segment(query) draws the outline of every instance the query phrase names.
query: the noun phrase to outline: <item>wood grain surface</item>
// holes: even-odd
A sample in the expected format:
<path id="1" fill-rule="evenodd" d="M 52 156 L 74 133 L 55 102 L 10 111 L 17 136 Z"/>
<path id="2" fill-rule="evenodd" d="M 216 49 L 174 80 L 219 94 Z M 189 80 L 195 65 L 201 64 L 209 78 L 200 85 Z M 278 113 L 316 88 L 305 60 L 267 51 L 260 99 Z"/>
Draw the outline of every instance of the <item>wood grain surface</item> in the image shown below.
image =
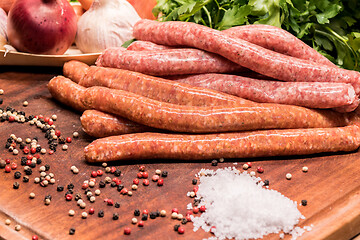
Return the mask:
<path id="1" fill-rule="evenodd" d="M 75 185 L 74 193 L 81 193 L 84 199 L 85 194 L 81 187 L 84 180 L 89 180 L 91 171 L 101 169 L 101 165 L 94 165 L 86 163 L 83 156 L 83 148 L 93 140 L 82 131 L 78 113 L 52 99 L 45 85 L 52 77 L 62 73 L 60 68 L 17 68 L 0 68 L 0 88 L 4 90 L 2 107 L 10 106 L 16 109 L 25 111 L 27 115 L 39 115 L 50 116 L 55 114 L 59 117 L 55 122 L 56 128 L 60 130 L 63 137 L 71 136 L 75 130 L 81 134 L 69 144 L 68 151 L 63 151 L 60 146 L 53 155 L 46 154 L 41 156 L 43 163 L 51 166 L 49 171 L 55 174 L 56 183 L 45 187 L 34 183 L 34 178 L 39 176 L 39 166 L 35 167 L 28 183 L 14 179 L 14 171 L 6 173 L 0 168 L 0 239 L 30 239 L 35 233 L 41 239 L 192 239 L 204 239 L 212 236 L 202 230 L 193 233 L 191 222 L 184 225 L 186 234 L 180 235 L 173 230 L 173 226 L 180 222 L 170 218 L 171 209 L 176 207 L 185 215 L 186 205 L 193 200 L 185 195 L 193 189 L 192 180 L 202 167 L 212 169 L 234 166 L 240 168 L 245 161 L 253 161 L 253 170 L 262 165 L 266 172 L 257 175 L 270 181 L 270 188 L 278 191 L 299 203 L 303 198 L 308 201 L 308 206 L 297 206 L 306 219 L 300 222 L 299 226 L 314 226 L 311 230 L 298 239 L 349 239 L 360 233 L 360 156 L 358 152 L 282 158 L 242 159 L 229 160 L 212 167 L 210 161 L 150 161 L 116 162 L 111 164 L 122 171 L 121 181 L 129 190 L 138 171 L 139 165 L 144 164 L 151 178 L 156 169 L 166 170 L 169 174 L 161 188 L 151 181 L 147 187 L 140 184 L 131 197 L 119 194 L 117 190 L 108 185 L 101 189 L 101 195 L 97 197 L 95 203 L 84 200 L 87 205 L 84 210 L 79 208 L 74 200 L 66 202 L 64 192 L 56 192 L 57 185 L 67 186 L 70 182 Z M 16 123 L 0 122 L 1 159 L 8 158 L 17 163 L 19 171 L 24 175 L 23 166 L 20 166 L 20 158 L 25 155 L 21 152 L 15 156 L 4 147 L 7 139 L 11 133 L 23 139 L 38 137 L 40 144 L 48 149 L 48 145 L 43 132 L 34 125 Z M 146 220 L 143 229 L 131 224 L 134 209 L 154 211 L 163 209 L 167 211 L 167 216 Z M 85 219 L 81 219 L 81 212 L 86 211 L 93 206 L 96 212 Z M 109 206 L 104 202 L 107 197 L 120 203 L 120 208 Z M 50 194 L 52 198 L 51 204 L 47 206 L 44 202 L 44 197 Z M 69 170 L 74 164 L 81 171 L 75 175 Z M 131 235 L 125 236 L 123 232 L 124 226 L 132 229 Z M 16 190 L 11 187 L 15 181 L 19 181 L 21 187 Z M 102 219 L 97 216 L 98 210 L 103 210 L 105 214 Z M 278 239 L 280 235 L 265 236 L 265 239 Z M 76 230 L 75 235 L 69 235 L 69 230 L 73 226 Z M 67 212 L 71 209 L 75 210 L 75 216 L 70 217 Z M 112 220 L 113 213 L 119 213 L 119 220 Z M 286 173 L 291 173 L 293 177 L 290 181 L 285 178 Z M 108 176 L 113 177 L 113 174 L 105 174 L 101 177 L 97 177 L 97 181 Z M 21 224 L 21 231 L 14 230 L 15 224 Z M 28 197 L 31 191 L 36 194 L 35 200 Z M 302 166 L 308 166 L 309 170 L 307 173 L 302 172 Z M 5 219 L 11 219 L 11 225 L 5 225 Z M 25 100 L 30 104 L 26 107 L 22 106 Z M 99 189 L 97 184 L 92 190 Z"/>

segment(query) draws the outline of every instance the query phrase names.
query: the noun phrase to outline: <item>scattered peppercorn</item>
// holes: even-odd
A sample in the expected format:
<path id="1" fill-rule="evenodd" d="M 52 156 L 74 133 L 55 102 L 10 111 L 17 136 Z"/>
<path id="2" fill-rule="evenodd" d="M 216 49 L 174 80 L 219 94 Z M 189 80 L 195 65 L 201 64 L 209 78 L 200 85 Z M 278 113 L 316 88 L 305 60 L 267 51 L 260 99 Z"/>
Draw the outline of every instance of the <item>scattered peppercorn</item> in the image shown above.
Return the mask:
<path id="1" fill-rule="evenodd" d="M 264 186 L 269 186 L 269 180 L 265 179 L 264 182 Z"/>
<path id="2" fill-rule="evenodd" d="M 178 231 L 178 230 L 180 226 L 181 225 L 177 224 L 175 225 L 174 226 L 174 231 Z"/>
<path id="3" fill-rule="evenodd" d="M 182 224 L 186 224 L 188 222 L 186 218 L 182 218 L 181 221 Z"/>
<path id="4" fill-rule="evenodd" d="M 117 201 L 114 205 L 115 208 L 119 208 L 120 207 L 120 203 L 118 202 Z"/>
<path id="5" fill-rule="evenodd" d="M 17 179 L 21 178 L 21 173 L 18 171 L 17 170 L 14 174 L 14 178 Z"/>
<path id="6" fill-rule="evenodd" d="M 307 200 L 301 200 L 301 205 L 303 206 L 307 206 Z"/>
<path id="7" fill-rule="evenodd" d="M 64 187 L 59 185 L 58 187 L 57 185 L 57 191 L 60 192 L 64 190 Z"/>
<path id="8" fill-rule="evenodd" d="M 131 233 L 131 229 L 129 227 L 125 227 L 124 230 L 124 234 L 126 235 L 130 235 Z"/>
<path id="9" fill-rule="evenodd" d="M 139 209 L 135 209 L 134 212 L 135 217 L 136 216 L 140 216 L 140 210 Z"/>
<path id="10" fill-rule="evenodd" d="M 166 171 L 162 171 L 161 176 L 164 178 L 168 176 L 168 172 Z"/>
<path id="11" fill-rule="evenodd" d="M 292 176 L 290 173 L 287 173 L 286 175 L 286 179 L 289 180 L 291 180 Z"/>
<path id="12" fill-rule="evenodd" d="M 217 166 L 218 165 L 218 161 L 216 160 L 212 160 L 211 165 L 213 166 Z"/>
<path id="13" fill-rule="evenodd" d="M 302 169 L 303 172 L 308 172 L 308 167 L 306 166 L 305 165 Z"/>
<path id="14" fill-rule="evenodd" d="M 263 173 L 264 171 L 263 167 L 259 166 L 258 168 L 257 166 L 257 172 L 259 173 Z"/>
<path id="15" fill-rule="evenodd" d="M 18 189 L 20 185 L 18 182 L 14 182 L 13 184 L 13 188 L 16 189 Z"/>
<path id="16" fill-rule="evenodd" d="M 159 186 L 163 186 L 164 180 L 163 179 L 159 179 L 157 182 L 158 187 Z"/>
<path id="17" fill-rule="evenodd" d="M 121 175 L 121 171 L 118 169 L 116 169 L 114 173 L 114 175 L 118 177 L 119 176 Z"/>
<path id="18" fill-rule="evenodd" d="M 23 178 L 23 182 L 29 182 L 29 177 L 28 176 L 24 176 Z"/>
<path id="19" fill-rule="evenodd" d="M 157 217 L 156 212 L 150 212 L 150 219 L 155 219 Z"/>
<path id="20" fill-rule="evenodd" d="M 196 185 L 197 183 L 197 179 L 193 179 L 192 182 L 193 185 Z"/>
<path id="21" fill-rule="evenodd" d="M 119 218 L 119 214 L 118 213 L 114 213 L 112 219 L 114 220 L 118 220 Z"/>
<path id="22" fill-rule="evenodd" d="M 104 211 L 102 210 L 101 209 L 98 213 L 98 217 L 102 218 L 103 216 L 104 218 Z"/>
<path id="23" fill-rule="evenodd" d="M 142 218 L 140 218 L 144 221 L 148 219 L 148 214 L 142 214 Z"/>
<path id="24" fill-rule="evenodd" d="M 74 229 L 76 228 L 70 228 L 69 233 L 70 235 L 74 235 L 76 230 Z"/>

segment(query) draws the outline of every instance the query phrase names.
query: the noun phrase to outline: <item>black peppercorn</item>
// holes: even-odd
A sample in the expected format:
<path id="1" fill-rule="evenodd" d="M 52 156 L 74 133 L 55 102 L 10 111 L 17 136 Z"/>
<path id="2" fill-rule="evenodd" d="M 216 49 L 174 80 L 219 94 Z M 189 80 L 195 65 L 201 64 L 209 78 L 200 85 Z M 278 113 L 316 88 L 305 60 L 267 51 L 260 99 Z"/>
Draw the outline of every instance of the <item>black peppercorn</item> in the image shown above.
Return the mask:
<path id="1" fill-rule="evenodd" d="M 31 168 L 35 168 L 36 167 L 36 163 L 32 162 L 31 162 L 30 166 Z"/>
<path id="2" fill-rule="evenodd" d="M 117 186 L 117 190 L 120 192 L 124 187 L 125 186 L 121 184 Z"/>
<path id="3" fill-rule="evenodd" d="M 269 186 L 269 180 L 265 179 L 264 182 L 264 186 Z"/>
<path id="4" fill-rule="evenodd" d="M 162 176 L 163 177 L 167 177 L 168 176 L 168 172 L 166 171 L 162 171 L 161 177 Z"/>
<path id="5" fill-rule="evenodd" d="M 3 100 L 4 99 L 0 98 L 0 104 L 3 104 Z"/>
<path id="6" fill-rule="evenodd" d="M 135 209 L 134 212 L 134 216 L 140 216 L 140 210 L 139 209 Z"/>
<path id="7" fill-rule="evenodd" d="M 14 178 L 17 179 L 21 178 L 21 173 L 18 171 L 17 170 L 14 174 Z"/>
<path id="8" fill-rule="evenodd" d="M 75 186 L 71 183 L 67 185 L 67 189 L 73 189 L 74 187 Z M 46 167 L 46 166 L 45 165 L 45 167 Z"/>
<path id="9" fill-rule="evenodd" d="M 20 149 L 24 149 L 26 145 L 26 143 L 22 142 L 20 144 Z"/>
<path id="10" fill-rule="evenodd" d="M 75 233 L 75 228 L 70 228 L 69 233 L 70 235 L 74 235 Z"/>
<path id="11" fill-rule="evenodd" d="M 151 219 L 155 219 L 156 217 L 156 212 L 150 212 L 150 217 Z"/>
<path id="12" fill-rule="evenodd" d="M 201 200 L 200 199 L 196 199 L 195 197 L 194 201 L 194 205 L 197 206 L 200 204 Z"/>
<path id="13" fill-rule="evenodd" d="M 116 175 L 117 177 L 121 175 L 121 170 L 117 169 L 116 169 L 114 173 L 115 177 Z"/>
<path id="14" fill-rule="evenodd" d="M 186 218 L 182 218 L 181 221 L 182 224 L 186 224 L 188 222 Z"/>
<path id="15" fill-rule="evenodd" d="M 22 157 L 21 160 L 21 165 L 24 166 L 25 166 L 27 161 L 26 157 Z"/>
<path id="16" fill-rule="evenodd" d="M 178 229 L 180 226 L 181 225 L 177 224 L 175 225 L 174 226 L 174 231 L 178 231 Z"/>
<path id="17" fill-rule="evenodd" d="M 197 183 L 197 179 L 193 179 L 192 182 L 193 185 L 196 185 Z"/>
<path id="18" fill-rule="evenodd" d="M 5 148 L 8 149 L 9 149 L 11 145 L 11 143 L 7 142 L 6 141 Z"/>
<path id="19" fill-rule="evenodd" d="M 158 210 L 154 213 L 156 213 L 156 217 L 159 217 L 160 215 L 160 211 Z"/>
<path id="20" fill-rule="evenodd" d="M 29 182 L 29 177 L 28 176 L 24 176 L 23 178 L 23 182 Z"/>
<path id="21" fill-rule="evenodd" d="M 48 164 L 45 165 L 45 170 L 48 171 L 50 170 L 50 165 Z"/>
<path id="22" fill-rule="evenodd" d="M 102 188 L 103 188 L 107 185 L 102 181 L 99 182 L 99 187 Z"/>
<path id="23" fill-rule="evenodd" d="M 26 176 L 27 175 L 31 175 L 32 173 L 32 169 L 31 168 L 27 168 L 25 171 Z"/>
<path id="24" fill-rule="evenodd" d="M 218 161 L 216 160 L 212 160 L 211 165 L 213 166 L 217 166 L 218 165 Z"/>
<path id="25" fill-rule="evenodd" d="M 41 151 L 41 147 L 39 146 L 40 147 L 36 147 L 36 152 L 40 152 Z"/>
<path id="26" fill-rule="evenodd" d="M 306 206 L 307 204 L 307 200 L 301 200 L 301 204 L 302 206 Z"/>
<path id="27" fill-rule="evenodd" d="M 13 138 L 9 137 L 7 140 L 8 143 L 12 143 L 13 142 Z"/>
<path id="28" fill-rule="evenodd" d="M 120 207 L 120 203 L 118 202 L 117 201 L 114 205 L 115 208 L 119 208 Z"/>
<path id="29" fill-rule="evenodd" d="M 82 195 L 79 193 L 78 192 L 75 196 L 75 199 L 76 201 L 82 198 Z"/>
<path id="30" fill-rule="evenodd" d="M 148 214 L 142 214 L 141 220 L 142 219 L 144 221 L 148 219 Z"/>
<path id="31" fill-rule="evenodd" d="M 13 184 L 13 188 L 16 189 L 18 189 L 20 185 L 18 182 L 14 182 Z"/>
<path id="32" fill-rule="evenodd" d="M 98 217 L 102 217 L 100 218 L 104 217 L 104 211 L 102 210 L 101 209 L 98 213 Z"/>
<path id="33" fill-rule="evenodd" d="M 116 187 L 117 186 L 116 182 L 111 182 L 110 186 L 112 187 Z"/>
<path id="34" fill-rule="evenodd" d="M 42 162 L 42 161 L 39 157 L 36 161 L 37 164 L 41 164 Z"/>
<path id="35" fill-rule="evenodd" d="M 64 187 L 59 185 L 57 187 L 57 191 L 60 192 L 64 190 Z"/>
<path id="36" fill-rule="evenodd" d="M 59 144 L 65 144 L 65 138 L 63 137 L 59 137 L 58 140 Z"/>
<path id="37" fill-rule="evenodd" d="M 112 218 L 114 219 L 112 220 L 118 220 L 119 218 L 119 214 L 118 213 L 114 213 Z"/>

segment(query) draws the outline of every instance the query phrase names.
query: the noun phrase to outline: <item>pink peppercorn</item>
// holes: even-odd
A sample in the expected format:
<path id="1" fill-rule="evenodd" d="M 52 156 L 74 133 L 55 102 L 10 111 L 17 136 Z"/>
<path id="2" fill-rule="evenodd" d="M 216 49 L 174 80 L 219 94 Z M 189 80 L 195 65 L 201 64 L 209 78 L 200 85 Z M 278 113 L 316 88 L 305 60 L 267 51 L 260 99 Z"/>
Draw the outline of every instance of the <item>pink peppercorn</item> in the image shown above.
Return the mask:
<path id="1" fill-rule="evenodd" d="M 90 181 L 96 183 L 96 179 L 94 178 L 90 178 Z"/>
<path id="2" fill-rule="evenodd" d="M 84 190 L 88 188 L 89 186 L 89 184 L 87 183 L 83 183 L 82 186 L 83 191 Z"/>
<path id="3" fill-rule="evenodd" d="M 93 178 L 97 177 L 97 172 L 96 171 L 92 171 L 91 173 L 91 177 L 95 177 Z"/>
<path id="4" fill-rule="evenodd" d="M 103 172 L 100 168 L 98 171 L 97 169 L 97 174 L 98 176 L 102 176 L 103 174 Z"/>
<path id="5" fill-rule="evenodd" d="M 139 167 L 139 171 L 144 172 L 145 170 L 145 166 L 143 165 Z"/>
<path id="6" fill-rule="evenodd" d="M 143 181 L 143 185 L 146 186 L 148 186 L 150 183 L 148 179 L 144 179 Z"/>
<path id="7" fill-rule="evenodd" d="M 163 179 L 159 179 L 157 182 L 158 187 L 159 186 L 163 186 L 164 180 Z"/>
<path id="8" fill-rule="evenodd" d="M 9 159 L 5 159 L 6 164 L 10 164 L 11 160 Z"/>
<path id="9" fill-rule="evenodd" d="M 144 221 L 140 220 L 138 223 L 138 227 L 143 227 L 144 225 Z"/>
<path id="10" fill-rule="evenodd" d="M 32 240 L 38 240 L 39 239 L 37 235 L 33 235 L 32 238 Z"/>
<path id="11" fill-rule="evenodd" d="M 50 126 L 54 124 L 52 123 L 54 123 L 52 119 L 49 119 L 48 123 Z"/>
<path id="12" fill-rule="evenodd" d="M 179 227 L 178 230 L 179 235 L 180 234 L 184 234 L 185 230 L 185 228 L 183 227 Z"/>
<path id="13" fill-rule="evenodd" d="M 196 214 L 199 212 L 199 208 L 197 207 L 193 207 L 193 213 Z"/>
<path id="14" fill-rule="evenodd" d="M 257 172 L 259 173 L 263 173 L 264 171 L 264 169 L 263 168 L 259 166 L 258 168 L 257 166 Z"/>
<path id="15" fill-rule="evenodd" d="M 17 168 L 17 165 L 14 161 L 11 165 L 11 169 L 14 170 Z"/>
<path id="16" fill-rule="evenodd" d="M 111 167 L 111 168 L 110 172 L 113 173 L 117 170 L 116 169 L 115 167 Z"/>
<path id="17" fill-rule="evenodd" d="M 252 167 L 252 163 L 250 162 L 245 163 L 247 164 L 250 169 Z"/>
<path id="18" fill-rule="evenodd" d="M 159 180 L 159 175 L 153 175 L 152 177 L 152 181 L 154 181 L 155 182 Z"/>
<path id="19" fill-rule="evenodd" d="M 132 230 L 128 227 L 125 227 L 124 230 L 124 234 L 126 235 L 130 235 L 131 231 Z"/>
<path id="20" fill-rule="evenodd" d="M 37 153 L 36 152 L 36 147 L 35 149 L 34 147 L 30 149 L 30 152 L 33 154 Z"/>
<path id="21" fill-rule="evenodd" d="M 69 137 L 67 137 L 66 140 L 67 143 L 71 143 L 72 139 Z"/>
<path id="22" fill-rule="evenodd" d="M 193 189 L 194 192 L 196 193 L 198 191 L 199 187 L 198 186 L 194 186 Z"/>
<path id="23" fill-rule="evenodd" d="M 134 179 L 133 180 L 133 184 L 138 185 L 139 184 L 139 180 L 140 179 L 136 178 Z"/>
<path id="24" fill-rule="evenodd" d="M 38 118 L 39 119 L 41 119 L 45 117 L 43 115 L 39 115 Z"/>
<path id="25" fill-rule="evenodd" d="M 33 156 L 31 155 L 27 155 L 27 159 L 30 160 L 32 160 Z"/>
<path id="26" fill-rule="evenodd" d="M 29 166 L 33 163 L 32 162 L 31 160 L 27 160 L 26 163 L 27 166 Z"/>
<path id="27" fill-rule="evenodd" d="M 51 155 L 55 152 L 53 150 L 49 150 L 49 155 Z"/>
<path id="28" fill-rule="evenodd" d="M 50 119 L 49 117 L 45 117 L 44 120 L 47 124 L 48 123 Z"/>
<path id="29" fill-rule="evenodd" d="M 23 152 L 24 154 L 28 154 L 30 151 L 28 147 L 26 147 L 28 146 L 24 147 Z"/>
<path id="30" fill-rule="evenodd" d="M 89 214 L 91 214 L 91 215 L 95 213 L 95 212 L 94 208 L 90 208 L 89 210 Z"/>
<path id="31" fill-rule="evenodd" d="M 5 172 L 7 173 L 11 172 L 11 167 L 9 166 L 5 166 Z"/>
<path id="32" fill-rule="evenodd" d="M 34 157 L 37 159 L 41 158 L 39 157 L 41 156 L 37 153 L 38 154 L 34 154 Z"/>
<path id="33" fill-rule="evenodd" d="M 107 199 L 107 201 L 106 201 L 109 206 L 113 206 L 114 205 L 114 201 L 111 199 Z"/>
<path id="34" fill-rule="evenodd" d="M 148 175 L 149 176 L 147 172 L 143 172 L 142 175 L 142 177 L 146 179 L 147 177 L 148 179 Z"/>
<path id="35" fill-rule="evenodd" d="M 186 215 L 186 219 L 189 223 L 190 222 L 192 221 L 190 216 L 192 215 L 188 214 Z"/>
<path id="36" fill-rule="evenodd" d="M 128 189 L 127 188 L 123 188 L 120 192 L 120 193 L 125 195 L 126 194 L 128 193 Z"/>
<path id="37" fill-rule="evenodd" d="M 172 213 L 176 212 L 174 213 L 179 213 L 179 210 L 177 208 L 173 208 L 172 211 Z"/>
<path id="38" fill-rule="evenodd" d="M 58 130 L 56 130 L 55 133 L 56 136 L 59 137 L 61 136 L 61 132 Z"/>
<path id="39" fill-rule="evenodd" d="M 69 201 L 71 201 L 73 197 L 71 194 L 67 194 L 66 196 L 66 200 Z"/>
<path id="40" fill-rule="evenodd" d="M 148 216 L 149 212 L 147 209 L 144 209 L 143 212 L 143 214 L 147 214 Z"/>
<path id="41" fill-rule="evenodd" d="M 203 206 L 200 206 L 199 210 L 202 212 L 205 212 L 206 210 L 206 209 L 205 205 L 201 205 Z"/>
<path id="42" fill-rule="evenodd" d="M 137 178 L 141 179 L 143 176 L 142 172 L 138 172 L 137 174 Z"/>
<path id="43" fill-rule="evenodd" d="M 8 122 L 14 122 L 15 121 L 15 117 L 14 116 L 10 116 L 8 120 L 10 121 Z"/>

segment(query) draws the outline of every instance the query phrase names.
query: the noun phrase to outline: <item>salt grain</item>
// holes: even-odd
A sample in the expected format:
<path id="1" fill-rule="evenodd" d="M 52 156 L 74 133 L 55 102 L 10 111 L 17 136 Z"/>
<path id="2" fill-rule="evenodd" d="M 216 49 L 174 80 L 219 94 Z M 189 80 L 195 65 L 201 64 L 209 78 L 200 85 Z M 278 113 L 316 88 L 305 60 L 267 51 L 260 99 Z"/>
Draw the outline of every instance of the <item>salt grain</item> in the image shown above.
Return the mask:
<path id="1" fill-rule="evenodd" d="M 200 217 L 192 217 L 194 232 L 201 228 L 209 233 L 211 226 L 217 227 L 214 236 L 218 239 L 232 238 L 239 239 L 261 238 L 266 235 L 272 233 L 278 233 L 281 231 L 299 236 L 303 232 L 299 229 L 294 227 L 302 216 L 297 207 L 297 203 L 291 200 L 280 193 L 274 190 L 264 188 L 260 178 L 252 177 L 246 172 L 240 173 L 234 168 L 227 168 L 214 171 L 203 170 L 197 175 L 200 175 L 200 183 L 197 195 L 201 201 L 200 205 L 206 205 L 206 210 Z M 202 176 L 201 172 L 206 172 L 206 175 Z"/>

